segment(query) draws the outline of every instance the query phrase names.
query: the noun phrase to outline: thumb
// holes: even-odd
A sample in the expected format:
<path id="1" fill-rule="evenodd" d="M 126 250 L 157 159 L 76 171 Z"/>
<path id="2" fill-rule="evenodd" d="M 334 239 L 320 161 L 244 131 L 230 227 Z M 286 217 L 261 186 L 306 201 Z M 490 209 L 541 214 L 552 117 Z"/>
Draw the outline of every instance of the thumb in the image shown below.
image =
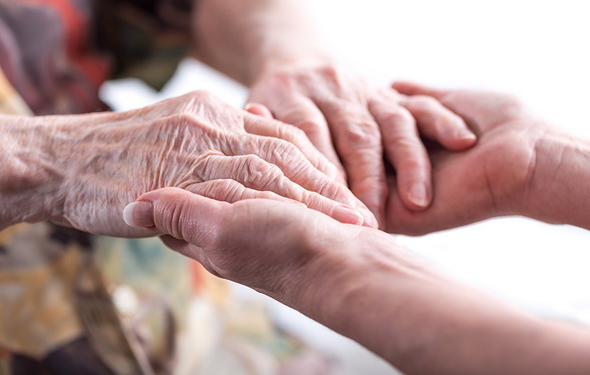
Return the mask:
<path id="1" fill-rule="evenodd" d="M 178 188 L 162 188 L 142 195 L 134 202 L 126 206 L 123 212 L 123 217 L 126 223 L 132 227 L 149 228 L 156 230 L 160 234 L 165 234 L 184 241 L 201 248 L 206 247 L 216 241 L 224 211 L 222 207 L 229 204 L 217 201 L 194 194 Z"/>

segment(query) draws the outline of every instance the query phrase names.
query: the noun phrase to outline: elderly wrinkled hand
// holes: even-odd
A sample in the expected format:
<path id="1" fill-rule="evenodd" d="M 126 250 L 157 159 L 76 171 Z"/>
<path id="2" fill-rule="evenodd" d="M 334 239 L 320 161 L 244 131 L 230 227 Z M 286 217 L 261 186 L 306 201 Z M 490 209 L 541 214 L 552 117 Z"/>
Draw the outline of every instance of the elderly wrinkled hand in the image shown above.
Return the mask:
<path id="1" fill-rule="evenodd" d="M 416 211 L 425 209 L 432 201 L 431 168 L 429 158 L 420 136 L 431 138 L 451 150 L 463 150 L 473 145 L 477 139 L 460 118 L 429 96 L 405 97 L 391 90 L 381 90 L 370 87 L 364 80 L 331 63 L 320 64 L 281 66 L 262 72 L 251 86 L 250 101 L 265 105 L 278 120 L 294 125 L 304 131 L 316 147 L 346 175 L 351 189 L 373 212 L 383 228 L 385 224 L 385 208 L 388 192 L 385 163 L 389 162 L 394 167 L 397 177 L 397 190 L 406 208 Z"/>
<path id="2" fill-rule="evenodd" d="M 283 200 L 292 199 L 347 223 L 375 225 L 375 220 L 366 208 L 345 186 L 334 181 L 335 168 L 311 144 L 300 130 L 273 120 L 265 119 L 231 107 L 205 92 L 196 92 L 141 109 L 119 113 L 101 113 L 85 115 L 18 118 L 23 124 L 15 124 L 12 134 L 16 146 L 31 151 L 27 156 L 28 174 L 22 179 L 29 185 L 20 190 L 38 189 L 36 211 L 10 215 L 12 222 L 49 220 L 93 233 L 121 236 L 142 236 L 150 233 L 131 229 L 122 222 L 120 212 L 125 205 L 142 193 L 163 187 L 178 187 L 216 199 L 232 202 L 241 199 L 259 197 Z M 19 168 L 15 157 L 6 167 L 17 172 Z M 9 206 L 18 211 L 19 191 Z"/>

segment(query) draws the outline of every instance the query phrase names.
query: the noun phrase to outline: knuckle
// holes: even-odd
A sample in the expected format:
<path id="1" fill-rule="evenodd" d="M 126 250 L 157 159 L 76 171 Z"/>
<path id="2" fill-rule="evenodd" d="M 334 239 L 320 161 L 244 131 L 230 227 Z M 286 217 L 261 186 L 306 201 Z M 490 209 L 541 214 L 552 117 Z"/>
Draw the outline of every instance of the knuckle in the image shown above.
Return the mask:
<path id="1" fill-rule="evenodd" d="M 210 176 L 214 175 L 215 170 L 219 171 L 220 168 L 222 168 L 216 160 L 214 153 L 208 152 L 198 157 L 193 163 L 192 170 L 191 168 L 190 176 L 199 182 L 204 182 L 210 179 Z"/>
<path id="2" fill-rule="evenodd" d="M 391 126 L 398 126 L 402 124 L 411 123 L 415 123 L 414 117 L 408 111 L 401 107 L 394 108 L 389 109 L 383 114 L 380 117 L 380 121 L 385 123 Z"/>
<path id="3" fill-rule="evenodd" d="M 165 232 L 176 238 L 180 239 L 184 239 L 183 227 L 186 207 L 186 203 L 183 198 L 183 200 L 179 200 L 176 204 L 170 205 L 164 208 L 163 217 L 164 221 L 160 224 L 163 226 Z"/>
<path id="4" fill-rule="evenodd" d="M 220 180 L 209 181 L 202 184 L 202 187 L 199 193 L 213 199 L 222 201 L 233 202 L 239 199 L 241 192 L 241 185 L 237 182 L 233 180 L 227 179 L 218 179 Z"/>
<path id="5" fill-rule="evenodd" d="M 347 201 L 346 197 L 350 194 L 348 189 L 343 186 L 343 185 L 329 181 L 324 182 L 326 183 L 321 184 L 317 192 L 320 196 L 328 198 L 337 201 L 346 203 Z"/>
<path id="6" fill-rule="evenodd" d="M 381 133 L 374 122 L 364 121 L 349 127 L 341 137 L 342 146 L 346 149 L 356 149 L 358 148 L 378 146 L 381 142 Z"/>
<path id="7" fill-rule="evenodd" d="M 327 64 L 322 66 L 318 68 L 318 73 L 337 88 L 341 88 L 344 87 L 345 75 L 344 71 L 340 67 L 331 64 Z"/>
<path id="8" fill-rule="evenodd" d="M 245 183 L 251 186 L 259 187 L 263 189 L 275 183 L 283 177 L 282 171 L 278 167 L 267 162 L 255 155 L 247 155 L 242 160 L 239 166 L 242 172 Z"/>
<path id="9" fill-rule="evenodd" d="M 271 144 L 267 145 L 268 149 L 271 149 L 272 154 L 278 159 L 288 160 L 295 157 L 299 156 L 300 152 L 298 148 L 292 143 L 288 141 L 279 139 L 272 138 L 268 140 Z"/>

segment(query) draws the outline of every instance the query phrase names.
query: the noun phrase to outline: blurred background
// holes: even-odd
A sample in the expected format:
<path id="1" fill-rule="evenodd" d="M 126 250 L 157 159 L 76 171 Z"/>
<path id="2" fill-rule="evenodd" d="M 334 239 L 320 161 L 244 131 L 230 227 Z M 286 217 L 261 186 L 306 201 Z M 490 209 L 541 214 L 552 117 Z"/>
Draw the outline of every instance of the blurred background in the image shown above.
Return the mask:
<path id="1" fill-rule="evenodd" d="M 546 1 L 500 0 L 493 1 L 446 0 L 385 1 L 381 0 L 330 0 L 314 1 L 307 0 L 306 4 L 316 28 L 328 49 L 352 69 L 377 86 L 386 87 L 395 79 L 413 80 L 445 87 L 472 87 L 498 90 L 519 94 L 539 113 L 568 131 L 590 139 L 590 48 L 589 4 L 584 1 Z M 565 319 L 590 326 L 590 232 L 573 227 L 549 225 L 522 218 L 509 217 L 490 220 L 466 227 L 415 238 L 398 236 L 399 241 L 439 266 L 455 277 L 539 315 Z M 173 80 L 159 93 L 134 80 L 111 81 L 102 88 L 103 99 L 118 110 L 140 107 L 197 89 L 209 90 L 240 108 L 248 97 L 246 88 L 188 57 L 180 66 Z M 239 298 L 263 300 L 280 327 L 297 333 L 312 346 L 325 352 L 342 363 L 349 374 L 396 374 L 395 370 L 356 344 L 307 319 L 296 312 L 237 285 L 235 289 Z"/>

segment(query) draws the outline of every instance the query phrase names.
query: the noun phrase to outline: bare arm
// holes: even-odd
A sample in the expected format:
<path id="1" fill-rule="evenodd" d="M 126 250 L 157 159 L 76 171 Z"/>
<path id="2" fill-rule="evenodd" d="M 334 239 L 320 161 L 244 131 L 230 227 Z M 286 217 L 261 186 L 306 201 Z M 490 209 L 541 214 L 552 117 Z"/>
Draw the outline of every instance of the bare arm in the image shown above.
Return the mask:
<path id="1" fill-rule="evenodd" d="M 351 250 L 337 253 L 345 259 L 328 259 L 326 268 L 315 285 L 323 285 L 316 294 L 308 294 L 309 299 L 300 305 L 309 316 L 364 345 L 407 374 L 553 374 L 557 373 L 584 374 L 590 369 L 590 332 L 587 328 L 538 318 L 508 305 L 504 302 L 446 277 L 398 247 L 391 237 L 388 241 L 372 241 L 377 235 L 367 236 Z"/>
<path id="2" fill-rule="evenodd" d="M 230 204 L 214 201 L 175 189 L 163 189 L 143 195 L 125 211 L 127 224 L 156 227 L 156 233 L 168 234 L 164 239 L 166 244 L 183 254 L 199 261 L 212 273 L 249 286 L 274 298 L 362 344 L 408 374 L 587 374 L 590 370 L 590 331 L 584 328 L 541 319 L 514 308 L 499 300 L 470 288 L 443 275 L 429 264 L 400 247 L 393 237 L 376 230 L 340 224 L 324 216 L 297 206 L 260 200 L 248 200 Z"/>
<path id="3" fill-rule="evenodd" d="M 317 44 L 311 24 L 306 18 L 299 1 L 281 0 L 199 0 L 193 16 L 193 25 L 196 47 L 196 53 L 198 58 L 244 84 L 251 85 L 259 74 L 265 69 L 278 65 L 306 61 L 320 62 L 328 57 Z"/>

